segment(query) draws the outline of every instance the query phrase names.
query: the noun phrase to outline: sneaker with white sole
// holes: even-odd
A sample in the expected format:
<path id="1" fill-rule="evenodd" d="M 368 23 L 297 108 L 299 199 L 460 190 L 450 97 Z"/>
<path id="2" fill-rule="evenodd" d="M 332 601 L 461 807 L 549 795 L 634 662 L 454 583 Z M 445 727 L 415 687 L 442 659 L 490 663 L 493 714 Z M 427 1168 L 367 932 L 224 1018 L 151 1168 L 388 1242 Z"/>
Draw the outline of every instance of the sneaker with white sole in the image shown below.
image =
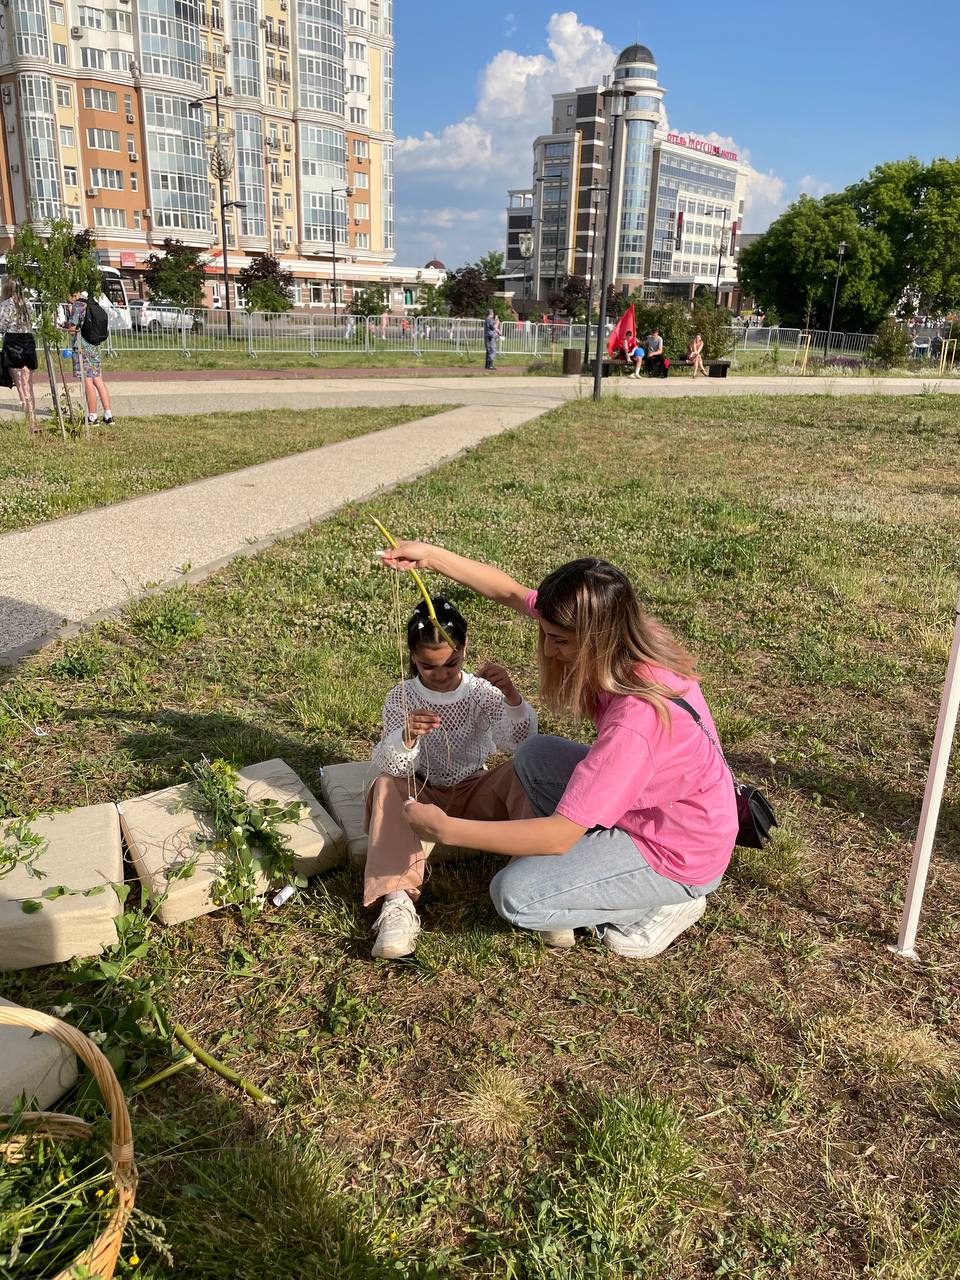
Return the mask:
<path id="1" fill-rule="evenodd" d="M 573 929 L 539 930 L 539 936 L 544 945 L 559 949 L 566 949 L 576 946 L 576 937 Z"/>
<path id="2" fill-rule="evenodd" d="M 627 926 L 606 925 L 603 931 L 603 943 L 612 952 L 629 958 L 646 959 L 654 957 L 666 949 L 678 936 L 702 917 L 706 908 L 706 897 L 699 897 L 677 905 L 666 906 L 649 911 L 639 921 Z"/>
<path id="3" fill-rule="evenodd" d="M 395 895 L 385 898 L 379 915 L 373 927 L 377 937 L 371 952 L 374 958 L 398 959 L 413 954 L 421 927 L 420 921 L 412 900 L 405 892 L 401 891 Z"/>

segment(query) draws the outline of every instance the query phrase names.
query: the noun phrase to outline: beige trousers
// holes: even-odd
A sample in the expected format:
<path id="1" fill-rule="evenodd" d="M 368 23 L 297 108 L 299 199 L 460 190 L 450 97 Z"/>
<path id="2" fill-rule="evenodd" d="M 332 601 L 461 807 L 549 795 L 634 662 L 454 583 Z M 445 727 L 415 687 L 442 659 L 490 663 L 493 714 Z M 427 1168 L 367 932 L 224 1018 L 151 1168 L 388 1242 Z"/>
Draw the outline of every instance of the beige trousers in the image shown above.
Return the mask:
<path id="1" fill-rule="evenodd" d="M 363 904 L 368 907 L 390 892 L 404 890 L 416 901 L 425 877 L 427 857 L 420 839 L 412 830 L 402 814 L 408 795 L 408 779 L 383 775 L 378 777 L 367 796 L 368 847 L 365 870 Z M 421 803 L 438 805 L 448 816 L 483 821 L 493 821 L 532 817 L 533 813 L 511 763 L 507 762 L 493 770 L 482 772 L 450 788 L 416 782 L 416 795 Z"/>

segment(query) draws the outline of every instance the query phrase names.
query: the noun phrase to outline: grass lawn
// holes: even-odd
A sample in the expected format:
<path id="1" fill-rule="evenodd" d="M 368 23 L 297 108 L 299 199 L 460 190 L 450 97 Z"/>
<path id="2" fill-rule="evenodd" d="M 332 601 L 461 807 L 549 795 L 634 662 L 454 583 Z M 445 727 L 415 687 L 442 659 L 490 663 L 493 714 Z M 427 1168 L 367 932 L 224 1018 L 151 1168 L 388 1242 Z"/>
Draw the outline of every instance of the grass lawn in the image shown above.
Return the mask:
<path id="1" fill-rule="evenodd" d="M 740 852 L 702 923 L 652 963 L 621 962 L 593 942 L 553 953 L 497 920 L 485 895 L 493 860 L 433 869 L 424 900 L 425 931 L 412 964 L 374 964 L 355 872 L 336 871 L 248 926 L 231 910 L 151 936 L 148 953 L 98 984 L 52 969 L 5 976 L 3 995 L 47 1008 L 72 984 L 75 1019 L 110 1030 L 127 982 L 151 982 L 161 1002 L 200 1039 L 283 1104 L 259 1109 L 209 1073 L 181 1072 L 132 1100 L 142 1210 L 163 1220 L 175 1271 L 169 1271 L 142 1223 L 131 1231 L 145 1277 L 517 1280 L 782 1280 L 923 1280 L 960 1275 L 960 983 L 957 972 L 960 776 L 952 767 L 916 964 L 890 957 L 944 675 L 957 582 L 960 423 L 954 402 L 932 396 L 575 404 L 481 446 L 420 480 L 230 567 L 203 584 L 150 597 L 88 635 L 32 657 L 0 690 L 0 794 L 11 813 L 125 797 L 184 777 L 184 761 L 222 754 L 243 763 L 280 754 L 314 786 L 322 764 L 369 753 L 384 692 L 398 676 L 390 585 L 374 562 L 370 510 L 397 533 L 423 534 L 469 555 L 492 558 L 528 582 L 570 556 L 598 552 L 627 567 L 647 601 L 694 649 L 735 771 L 768 791 L 783 825 L 766 853 Z M 526 693 L 535 691 L 533 628 L 455 590 L 472 624 L 472 656 L 505 661 Z M 131 1082 L 166 1059 L 127 1049 Z"/>
<path id="2" fill-rule="evenodd" d="M 104 366 L 108 375 L 111 370 L 163 371 L 169 370 L 265 368 L 272 369 L 307 368 L 330 369 L 357 368 L 474 368 L 481 373 L 484 367 L 484 352 L 428 352 L 418 356 L 412 351 L 389 351 L 364 353 L 361 348 L 355 351 L 331 352 L 312 357 L 306 352 L 262 352 L 252 359 L 242 344 L 233 349 L 199 350 L 189 356 L 178 350 L 151 349 L 147 346 L 136 350 L 121 350 L 115 356 L 104 355 Z M 562 349 L 558 346 L 534 359 L 527 355 L 501 355 L 496 362 L 500 365 L 560 364 Z"/>
<path id="3" fill-rule="evenodd" d="M 22 421 L 0 420 L 0 533 L 143 494 L 150 493 L 436 414 L 451 406 L 430 405 L 377 408 L 340 408 L 128 418 L 92 429 L 92 440 L 60 440 L 53 431 L 38 444 L 28 439 Z"/>

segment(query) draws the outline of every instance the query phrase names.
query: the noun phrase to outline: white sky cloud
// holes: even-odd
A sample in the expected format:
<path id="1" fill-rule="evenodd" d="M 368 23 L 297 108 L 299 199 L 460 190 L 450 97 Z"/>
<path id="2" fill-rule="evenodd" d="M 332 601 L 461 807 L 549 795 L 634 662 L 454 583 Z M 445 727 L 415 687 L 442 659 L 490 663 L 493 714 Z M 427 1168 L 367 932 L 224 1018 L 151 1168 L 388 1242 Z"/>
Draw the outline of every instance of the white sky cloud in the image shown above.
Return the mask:
<path id="1" fill-rule="evenodd" d="M 816 198 L 820 198 L 834 190 L 833 184 L 829 182 L 808 174 L 800 178 L 798 185 L 798 189 L 800 193 L 808 194 Z"/>
<path id="2" fill-rule="evenodd" d="M 493 248 L 502 249 L 507 188 L 528 186 L 532 177 L 532 141 L 551 127 L 552 94 L 599 82 L 611 73 L 619 51 L 609 44 L 600 28 L 581 22 L 574 11 L 553 13 L 546 24 L 546 52 L 526 55 L 504 47 L 479 73 L 476 105 L 464 118 L 417 137 L 398 138 L 396 145 L 401 260 L 416 261 L 426 244 L 452 268 Z M 785 206 L 785 182 L 773 172 L 761 173 L 751 167 L 745 216 L 747 229 L 762 230 Z M 731 138 L 711 133 L 694 135 L 736 151 L 749 166 L 749 156 Z M 507 39 L 512 17 L 507 14 Z"/>

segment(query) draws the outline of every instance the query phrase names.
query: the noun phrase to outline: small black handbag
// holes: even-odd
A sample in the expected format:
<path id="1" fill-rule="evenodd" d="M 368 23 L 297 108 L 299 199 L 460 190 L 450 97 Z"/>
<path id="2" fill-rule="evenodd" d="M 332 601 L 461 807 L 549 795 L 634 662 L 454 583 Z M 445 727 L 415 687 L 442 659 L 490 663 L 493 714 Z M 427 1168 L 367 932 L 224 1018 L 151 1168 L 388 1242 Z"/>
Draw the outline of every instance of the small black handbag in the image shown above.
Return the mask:
<path id="1" fill-rule="evenodd" d="M 770 837 L 771 828 L 778 825 L 772 806 L 760 790 L 748 784 L 738 783 L 731 770 L 736 795 L 739 824 L 736 845 L 760 850 Z M 721 755 L 725 765 L 729 768 L 720 745 L 708 731 L 697 711 L 682 696 L 670 699 L 688 712 Z"/>

